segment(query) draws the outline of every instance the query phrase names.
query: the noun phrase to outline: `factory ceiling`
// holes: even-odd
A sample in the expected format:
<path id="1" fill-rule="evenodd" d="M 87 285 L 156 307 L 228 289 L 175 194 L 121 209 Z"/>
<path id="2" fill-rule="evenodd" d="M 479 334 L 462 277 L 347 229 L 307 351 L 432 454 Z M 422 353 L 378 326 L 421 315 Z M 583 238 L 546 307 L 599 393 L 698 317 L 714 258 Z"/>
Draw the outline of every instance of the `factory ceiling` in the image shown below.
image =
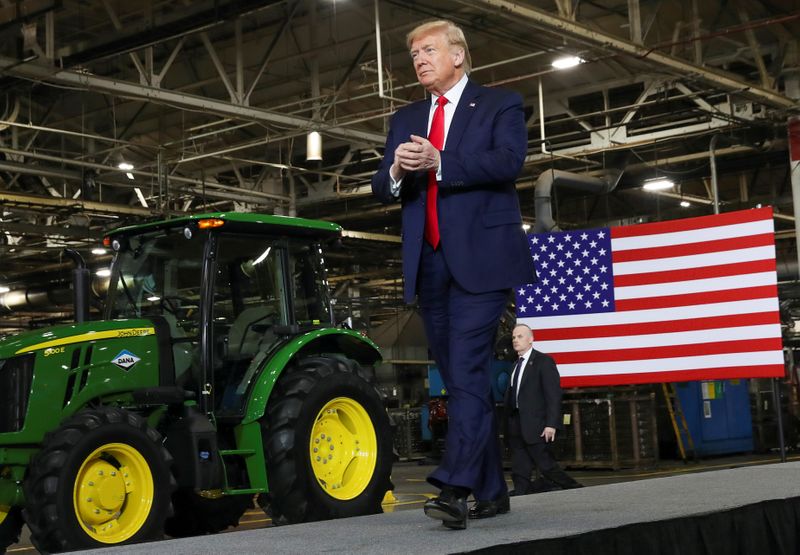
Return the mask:
<path id="1" fill-rule="evenodd" d="M 415 80 L 404 35 L 423 19 L 450 18 L 465 28 L 473 60 L 473 80 L 512 89 L 523 95 L 529 127 L 529 152 L 518 183 L 526 223 L 535 225 L 534 184 L 542 173 L 553 169 L 600 177 L 623 169 L 620 180 L 599 193 L 554 188 L 553 220 L 561 229 L 712 214 L 716 198 L 719 211 L 769 204 L 775 207 L 779 257 L 789 275 L 796 264 L 792 200 L 787 143 L 787 118 L 800 113 L 800 4 L 795 0 L 477 0 L 398 1 L 388 0 L 145 0 L 0 0 L 0 288 L 0 334 L 70 318 L 66 246 L 81 251 L 94 269 L 108 265 L 109 255 L 91 254 L 107 230 L 120 225 L 191 212 L 237 209 L 333 220 L 345 227 L 344 248 L 328 257 L 340 309 L 375 325 L 400 308 L 399 206 L 381 206 L 371 197 L 369 179 L 379 163 L 390 116 L 397 108 L 425 96 Z M 306 161 L 306 135 L 313 130 L 322 135 L 322 161 Z M 643 180 L 669 176 L 676 187 L 658 195 L 641 190 Z M 577 56 L 584 62 L 564 71 L 550 64 L 562 56 Z"/>

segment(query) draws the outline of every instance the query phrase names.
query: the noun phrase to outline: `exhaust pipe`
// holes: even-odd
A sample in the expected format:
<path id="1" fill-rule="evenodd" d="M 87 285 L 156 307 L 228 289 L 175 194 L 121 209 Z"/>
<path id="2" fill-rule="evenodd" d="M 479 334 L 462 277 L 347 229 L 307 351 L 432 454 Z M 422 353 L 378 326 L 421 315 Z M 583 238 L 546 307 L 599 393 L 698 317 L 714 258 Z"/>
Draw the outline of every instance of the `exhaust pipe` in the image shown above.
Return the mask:
<path id="1" fill-rule="evenodd" d="M 63 253 L 74 262 L 75 266 L 72 272 L 73 278 L 73 301 L 75 320 L 78 324 L 89 320 L 89 293 L 90 272 L 81 254 L 75 250 L 71 249 L 64 249 Z"/>

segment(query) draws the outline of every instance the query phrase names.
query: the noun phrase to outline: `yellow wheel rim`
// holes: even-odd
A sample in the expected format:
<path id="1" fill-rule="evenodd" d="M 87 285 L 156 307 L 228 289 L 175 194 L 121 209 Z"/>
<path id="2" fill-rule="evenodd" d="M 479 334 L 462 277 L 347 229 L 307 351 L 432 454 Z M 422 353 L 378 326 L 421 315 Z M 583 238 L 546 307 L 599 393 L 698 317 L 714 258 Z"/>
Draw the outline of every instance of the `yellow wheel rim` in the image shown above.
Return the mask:
<path id="1" fill-rule="evenodd" d="M 312 470 L 317 481 L 327 494 L 338 500 L 349 500 L 355 498 L 365 490 L 373 476 L 377 461 L 377 439 L 374 426 L 365 408 L 359 403 L 350 398 L 340 397 L 328 402 L 319 412 L 312 427 L 309 447 Z"/>
<path id="2" fill-rule="evenodd" d="M 151 511 L 154 494 L 154 483 L 151 470 L 144 456 L 136 449 L 127 444 L 111 443 L 99 447 L 86 458 L 80 468 L 76 477 L 73 497 L 75 513 L 79 523 L 86 533 L 94 540 L 108 544 L 117 544 L 129 539 L 141 528 Z"/>
<path id="3" fill-rule="evenodd" d="M 4 522 L 10 511 L 10 507 L 2 505 L 0 505 L 0 525 Z"/>

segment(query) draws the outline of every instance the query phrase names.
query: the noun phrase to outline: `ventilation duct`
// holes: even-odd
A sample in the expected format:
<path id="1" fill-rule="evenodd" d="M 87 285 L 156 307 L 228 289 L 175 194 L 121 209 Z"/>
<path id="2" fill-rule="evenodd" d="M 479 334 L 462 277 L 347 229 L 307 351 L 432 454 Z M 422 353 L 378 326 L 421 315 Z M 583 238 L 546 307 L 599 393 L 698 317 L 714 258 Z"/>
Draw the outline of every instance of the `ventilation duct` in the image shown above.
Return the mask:
<path id="1" fill-rule="evenodd" d="M 565 171 L 552 169 L 541 172 L 534 186 L 535 210 L 535 222 L 533 232 L 539 233 L 559 230 L 553 218 L 552 211 L 552 193 L 555 187 L 563 187 L 599 195 L 609 193 L 615 189 L 623 173 L 630 155 L 626 152 L 618 163 L 619 169 L 604 169 L 602 177 L 597 177 Z"/>

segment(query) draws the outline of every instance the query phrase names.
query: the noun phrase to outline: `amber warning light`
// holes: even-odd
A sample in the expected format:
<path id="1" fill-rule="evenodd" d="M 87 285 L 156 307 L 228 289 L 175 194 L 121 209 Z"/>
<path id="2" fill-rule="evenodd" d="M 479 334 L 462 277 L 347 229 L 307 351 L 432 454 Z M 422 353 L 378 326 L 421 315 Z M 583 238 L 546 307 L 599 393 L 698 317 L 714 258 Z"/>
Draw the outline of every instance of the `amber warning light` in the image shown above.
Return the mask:
<path id="1" fill-rule="evenodd" d="M 221 219 L 211 218 L 213 219 L 202 219 L 198 221 L 198 229 L 207 229 L 220 227 L 224 225 L 225 221 Z"/>

